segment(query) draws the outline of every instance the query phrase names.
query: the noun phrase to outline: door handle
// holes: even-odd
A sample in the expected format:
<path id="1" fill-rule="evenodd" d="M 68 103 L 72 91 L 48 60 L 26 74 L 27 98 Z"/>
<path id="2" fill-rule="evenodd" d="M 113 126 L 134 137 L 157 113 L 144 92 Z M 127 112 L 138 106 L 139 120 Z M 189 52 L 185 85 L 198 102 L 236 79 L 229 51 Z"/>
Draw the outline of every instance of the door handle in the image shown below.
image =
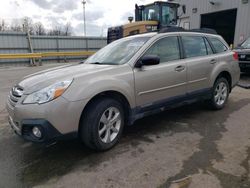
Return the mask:
<path id="1" fill-rule="evenodd" d="M 185 70 L 185 66 L 177 66 L 175 69 L 176 72 L 181 72 Z"/>
<path id="2" fill-rule="evenodd" d="M 218 62 L 214 59 L 213 58 L 210 62 L 210 64 L 216 64 Z"/>

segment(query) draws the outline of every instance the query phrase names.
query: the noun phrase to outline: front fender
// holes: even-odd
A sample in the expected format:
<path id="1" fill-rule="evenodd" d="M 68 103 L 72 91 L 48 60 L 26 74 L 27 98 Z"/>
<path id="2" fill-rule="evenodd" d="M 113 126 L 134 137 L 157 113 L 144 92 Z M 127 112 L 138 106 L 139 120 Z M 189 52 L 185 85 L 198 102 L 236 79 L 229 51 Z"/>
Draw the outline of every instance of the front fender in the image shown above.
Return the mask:
<path id="1" fill-rule="evenodd" d="M 135 106 L 134 82 L 132 70 L 130 73 L 125 73 L 121 75 L 117 76 L 118 75 L 112 75 L 112 77 L 107 75 L 102 77 L 100 76 L 89 78 L 84 79 L 80 78 L 75 79 L 71 86 L 70 87 L 63 95 L 66 99 L 70 101 L 89 100 L 93 98 L 95 96 L 103 92 L 108 91 L 115 91 L 120 93 L 125 96 L 129 103 L 132 108 Z"/>

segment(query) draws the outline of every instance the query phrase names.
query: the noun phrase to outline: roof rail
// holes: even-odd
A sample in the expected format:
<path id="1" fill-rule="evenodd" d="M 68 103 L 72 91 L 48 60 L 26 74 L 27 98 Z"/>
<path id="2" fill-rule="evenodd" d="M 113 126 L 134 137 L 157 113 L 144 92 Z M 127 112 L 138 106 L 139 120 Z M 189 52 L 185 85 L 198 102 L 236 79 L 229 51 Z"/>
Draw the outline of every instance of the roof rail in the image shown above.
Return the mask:
<path id="1" fill-rule="evenodd" d="M 192 29 L 188 31 L 193 32 L 204 33 L 211 34 L 218 34 L 216 31 L 216 30 L 208 28 L 202 28 L 198 29 Z"/>
<path id="2" fill-rule="evenodd" d="M 175 26 L 168 26 L 166 27 L 165 27 L 161 29 L 160 29 L 158 33 L 162 33 L 173 32 L 182 32 L 186 31 L 184 28 Z"/>
<path id="3" fill-rule="evenodd" d="M 200 33 L 215 34 L 219 34 L 216 31 L 216 30 L 208 28 L 204 28 L 196 29 L 187 30 L 181 27 L 173 26 L 168 26 L 166 27 L 165 27 L 158 31 L 160 32 L 157 33 L 161 33 L 176 32 L 195 32 Z"/>

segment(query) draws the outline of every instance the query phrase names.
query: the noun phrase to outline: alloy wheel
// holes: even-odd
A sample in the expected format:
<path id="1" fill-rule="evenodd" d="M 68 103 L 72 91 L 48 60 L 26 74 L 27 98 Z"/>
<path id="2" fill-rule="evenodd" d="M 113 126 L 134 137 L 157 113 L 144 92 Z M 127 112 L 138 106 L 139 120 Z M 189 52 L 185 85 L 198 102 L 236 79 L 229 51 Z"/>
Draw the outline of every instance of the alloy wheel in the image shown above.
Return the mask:
<path id="1" fill-rule="evenodd" d="M 214 97 L 215 103 L 219 106 L 221 106 L 226 102 L 228 94 L 228 89 L 226 83 L 222 82 L 220 82 L 217 86 L 215 90 Z"/>
<path id="2" fill-rule="evenodd" d="M 112 142 L 116 138 L 119 133 L 121 126 L 121 113 L 118 108 L 114 107 L 111 107 L 106 110 L 103 113 L 99 122 L 98 131 L 99 136 L 102 142 L 107 144 Z"/>

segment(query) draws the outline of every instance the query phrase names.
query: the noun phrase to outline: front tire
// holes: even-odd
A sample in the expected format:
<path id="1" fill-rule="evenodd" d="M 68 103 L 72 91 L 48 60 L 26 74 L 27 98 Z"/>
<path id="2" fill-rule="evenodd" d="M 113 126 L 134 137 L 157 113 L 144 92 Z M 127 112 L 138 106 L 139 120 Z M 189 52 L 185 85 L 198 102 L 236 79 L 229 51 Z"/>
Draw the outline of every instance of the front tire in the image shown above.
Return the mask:
<path id="1" fill-rule="evenodd" d="M 102 151 L 107 150 L 111 148 L 116 145 L 120 138 L 121 137 L 124 125 L 124 111 L 121 104 L 117 101 L 113 99 L 107 98 L 99 98 L 93 102 L 87 107 L 86 111 L 83 115 L 80 124 L 80 136 L 84 144 L 88 147 L 95 150 Z"/>
<path id="2" fill-rule="evenodd" d="M 230 90 L 228 80 L 223 77 L 221 77 L 217 79 L 213 87 L 212 96 L 210 100 L 208 101 L 211 108 L 215 110 L 218 110 L 223 109 L 228 99 Z"/>

